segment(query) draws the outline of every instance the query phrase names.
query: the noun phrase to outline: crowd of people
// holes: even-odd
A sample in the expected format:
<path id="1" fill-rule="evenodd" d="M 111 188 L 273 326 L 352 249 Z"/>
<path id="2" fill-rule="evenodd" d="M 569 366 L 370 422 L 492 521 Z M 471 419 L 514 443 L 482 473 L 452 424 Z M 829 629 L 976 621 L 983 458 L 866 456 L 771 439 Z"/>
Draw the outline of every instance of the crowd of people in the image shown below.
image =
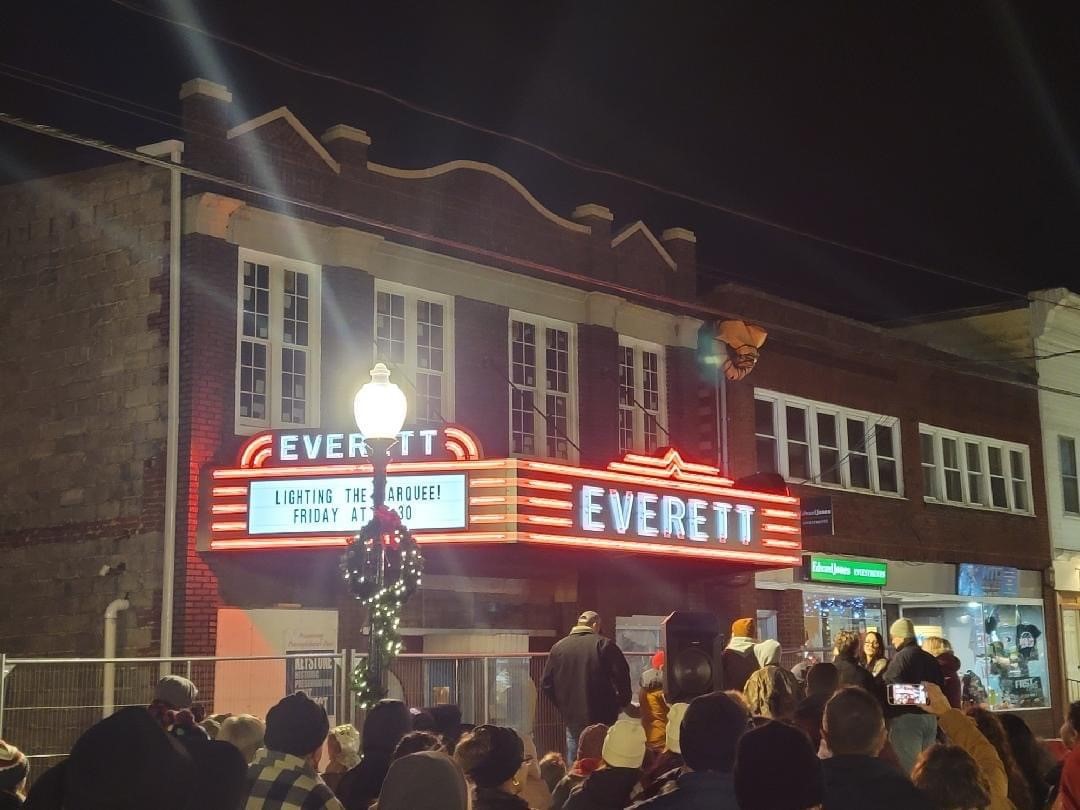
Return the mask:
<path id="1" fill-rule="evenodd" d="M 200 716 L 195 684 L 177 675 L 160 679 L 150 706 L 124 708 L 86 730 L 63 762 L 39 775 L 26 796 L 29 762 L 16 746 L 0 741 L 0 810 L 366 810 L 702 810 L 1080 810 L 1080 701 L 1072 705 L 1059 742 L 1039 741 L 1019 716 L 961 704 L 947 640 L 934 638 L 917 645 L 911 623 L 901 618 L 889 628 L 890 657 L 877 633 L 838 632 L 832 662 L 785 669 L 775 640 L 756 641 L 753 619 L 738 620 L 721 658 L 725 689 L 670 704 L 665 698 L 666 662 L 659 652 L 639 681 L 635 703 L 623 654 L 601 631 L 599 616 L 588 610 L 552 651 L 541 687 L 559 710 L 568 729 L 567 749 L 539 755 L 531 738 L 507 726 L 466 724 L 456 706 L 413 708 L 398 700 L 382 700 L 366 713 L 361 730 L 347 724 L 331 728 L 325 709 L 301 691 L 283 698 L 260 719 L 247 714 Z M 927 705 L 895 706 L 886 697 L 889 684 L 919 684 L 925 688 Z"/>

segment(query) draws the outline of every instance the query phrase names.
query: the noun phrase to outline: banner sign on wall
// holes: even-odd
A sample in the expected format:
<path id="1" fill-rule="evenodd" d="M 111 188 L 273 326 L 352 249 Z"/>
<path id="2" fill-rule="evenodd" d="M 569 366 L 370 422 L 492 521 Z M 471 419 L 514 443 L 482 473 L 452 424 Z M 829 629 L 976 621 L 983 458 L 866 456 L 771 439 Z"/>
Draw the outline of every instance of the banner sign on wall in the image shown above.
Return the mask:
<path id="1" fill-rule="evenodd" d="M 299 690 L 304 691 L 311 699 L 325 708 L 328 715 L 335 716 L 335 660 L 333 652 L 328 650 L 307 651 L 299 655 L 293 652 L 287 652 L 285 694 L 290 695 Z"/>
<path id="2" fill-rule="evenodd" d="M 833 509 L 833 499 L 829 496 L 817 496 L 801 498 L 801 527 L 803 536 L 829 536 L 834 534 Z"/>

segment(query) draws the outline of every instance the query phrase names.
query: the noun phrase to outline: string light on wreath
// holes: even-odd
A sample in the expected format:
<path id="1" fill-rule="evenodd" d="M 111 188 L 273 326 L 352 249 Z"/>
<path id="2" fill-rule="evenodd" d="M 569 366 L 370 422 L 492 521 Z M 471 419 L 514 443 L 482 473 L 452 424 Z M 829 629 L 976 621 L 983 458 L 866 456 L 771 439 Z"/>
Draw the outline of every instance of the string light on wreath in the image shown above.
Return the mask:
<path id="1" fill-rule="evenodd" d="M 342 572 L 351 592 L 368 609 L 371 626 L 371 650 L 377 655 L 370 655 L 353 670 L 352 685 L 361 709 L 367 709 L 386 696 L 381 674 L 404 648 L 399 631 L 400 613 L 405 603 L 420 586 L 423 566 L 423 559 L 416 541 L 393 509 L 382 505 L 376 509 L 374 518 L 351 540 L 342 560 Z"/>

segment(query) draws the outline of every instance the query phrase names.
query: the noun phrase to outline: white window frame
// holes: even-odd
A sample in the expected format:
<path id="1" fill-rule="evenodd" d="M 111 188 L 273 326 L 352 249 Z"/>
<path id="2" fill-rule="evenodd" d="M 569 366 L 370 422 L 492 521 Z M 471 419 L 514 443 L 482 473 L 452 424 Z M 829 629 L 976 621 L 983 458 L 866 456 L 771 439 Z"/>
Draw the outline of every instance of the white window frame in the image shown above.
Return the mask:
<path id="1" fill-rule="evenodd" d="M 423 422 L 424 426 L 434 426 L 454 420 L 454 317 L 453 298 L 443 294 L 380 279 L 376 279 L 372 315 L 372 355 L 375 361 L 382 359 L 391 371 L 391 380 L 399 384 L 411 405 L 407 418 L 408 424 L 419 423 L 415 405 L 418 393 L 416 383 L 419 373 L 428 373 L 428 370 L 417 368 L 417 338 L 418 334 L 417 303 L 421 301 L 438 304 L 443 307 L 443 369 L 441 373 L 441 421 L 437 418 Z M 378 296 L 380 292 L 403 297 L 405 317 L 405 362 L 393 362 L 378 357 Z"/>
<path id="2" fill-rule="evenodd" d="M 1062 490 L 1062 510 L 1064 515 L 1073 518 L 1080 518 L 1080 511 L 1072 511 L 1067 508 L 1066 503 L 1065 491 L 1070 481 L 1073 488 L 1080 489 L 1080 457 L 1078 457 L 1078 448 L 1080 444 L 1074 436 L 1058 435 L 1059 468 Z M 1072 460 L 1074 475 L 1066 475 L 1064 465 L 1059 462 L 1063 459 L 1066 441 L 1071 443 Z"/>
<path id="3" fill-rule="evenodd" d="M 620 452 L 633 451 L 647 451 L 645 436 L 644 358 L 643 353 L 648 352 L 657 356 L 658 393 L 658 408 L 654 415 L 656 420 L 657 448 L 670 444 L 667 428 L 667 393 L 666 348 L 658 344 L 623 335 L 619 335 L 619 349 L 632 349 L 633 357 L 635 402 L 631 407 L 633 414 L 633 442 L 630 448 L 620 448 Z M 624 409 L 620 401 L 620 410 Z M 618 357 L 619 365 L 622 357 Z"/>
<path id="4" fill-rule="evenodd" d="M 932 439 L 935 456 L 934 466 L 936 487 L 940 497 L 924 494 L 924 502 L 1030 516 L 1034 515 L 1030 451 L 1027 445 L 961 432 L 920 423 L 920 455 L 923 434 Z M 943 438 L 957 442 L 961 479 L 961 501 L 950 500 L 946 497 L 942 442 Z M 995 506 L 993 498 L 989 453 L 991 448 L 997 448 L 1001 454 L 1007 507 Z M 967 444 L 979 445 L 980 482 L 982 503 L 973 499 L 970 491 L 971 479 L 968 467 Z M 1026 488 L 1025 496 L 1026 508 L 1016 508 L 1013 486 L 1015 480 L 1011 452 L 1020 452 L 1023 462 L 1023 481 Z"/>
<path id="5" fill-rule="evenodd" d="M 534 445 L 537 452 L 531 455 L 547 458 L 548 416 L 546 410 L 547 389 L 546 380 L 546 328 L 553 328 L 567 332 L 568 371 L 567 418 L 568 460 L 577 461 L 579 439 L 577 329 L 576 324 L 516 310 L 510 310 L 507 323 L 508 387 L 507 391 L 509 418 L 507 428 L 510 441 L 510 451 L 512 456 L 525 456 L 530 454 L 515 453 L 513 449 L 513 399 L 511 389 L 519 387 L 513 383 L 513 323 L 520 322 L 531 324 L 534 328 L 536 336 L 536 385 L 529 390 L 534 390 L 534 405 L 541 413 L 534 413 Z"/>
<path id="6" fill-rule="evenodd" d="M 898 498 L 904 497 L 904 484 L 900 421 L 897 417 L 882 415 L 829 403 L 815 401 L 765 389 L 755 388 L 755 399 L 773 403 L 773 427 L 776 444 L 776 468 L 785 479 L 793 483 L 828 489 L 840 489 L 851 492 Z M 868 440 L 863 448 L 855 448 L 860 454 L 865 451 L 868 458 L 870 488 L 852 486 L 849 460 L 853 449 L 848 445 L 847 420 L 862 421 L 865 430 L 875 430 L 878 426 L 890 428 L 893 438 L 893 456 L 885 457 L 894 461 L 897 488 L 895 492 L 881 489 L 876 448 L 876 438 Z M 804 409 L 806 415 L 809 444 L 809 475 L 806 480 L 790 476 L 788 450 L 786 411 L 788 406 Z M 821 481 L 818 413 L 835 418 L 836 422 L 840 472 L 840 483 Z"/>
<path id="7" fill-rule="evenodd" d="M 294 429 L 319 427 L 320 419 L 321 333 L 321 265 L 243 248 L 238 251 L 237 275 L 236 336 L 236 354 L 234 380 L 234 432 L 238 435 L 250 435 L 260 430 L 284 428 Z M 269 337 L 265 340 L 267 347 L 267 390 L 268 412 L 265 420 L 240 416 L 241 374 L 241 347 L 244 340 L 243 321 L 244 266 L 246 262 L 269 266 Z M 309 291 L 307 381 L 304 422 L 283 422 L 281 416 L 281 350 L 288 347 L 284 345 L 284 274 L 286 270 L 306 273 L 309 278 Z"/>

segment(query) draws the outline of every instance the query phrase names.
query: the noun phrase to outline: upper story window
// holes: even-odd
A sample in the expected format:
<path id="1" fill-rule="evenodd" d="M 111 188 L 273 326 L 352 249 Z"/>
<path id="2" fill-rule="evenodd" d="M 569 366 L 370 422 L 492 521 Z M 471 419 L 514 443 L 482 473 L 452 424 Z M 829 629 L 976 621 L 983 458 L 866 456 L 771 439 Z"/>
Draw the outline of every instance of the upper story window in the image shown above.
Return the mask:
<path id="1" fill-rule="evenodd" d="M 1032 514 L 1029 454 L 1027 445 L 1015 444 L 920 424 L 920 440 L 924 495 L 925 500 Z"/>
<path id="2" fill-rule="evenodd" d="M 1076 439 L 1059 435 L 1059 449 L 1063 495 L 1063 504 L 1065 513 L 1073 515 L 1080 515 L 1080 481 L 1078 481 L 1078 469 Z"/>
<path id="3" fill-rule="evenodd" d="M 898 419 L 804 399 L 761 389 L 755 389 L 755 433 L 758 471 L 779 473 L 787 480 L 797 483 L 845 488 L 889 495 L 901 495 L 903 491 L 900 455 L 900 429 Z"/>
<path id="4" fill-rule="evenodd" d="M 577 436 L 577 407 L 576 336 L 575 325 L 512 311 L 509 324 L 511 383 L 510 422 L 511 449 L 513 453 L 569 459 Z"/>
<path id="5" fill-rule="evenodd" d="M 406 393 L 410 404 L 409 422 L 428 426 L 441 424 L 453 418 L 452 385 L 453 350 L 452 329 L 452 299 L 442 295 L 378 280 L 376 284 L 376 318 L 375 329 L 376 359 L 385 362 L 392 369 L 392 376 Z"/>
<path id="6" fill-rule="evenodd" d="M 314 426 L 318 424 L 320 305 L 320 270 L 318 266 L 250 251 L 241 251 L 238 274 L 237 355 L 236 382 L 236 431 L 241 432 L 288 426 Z"/>
<path id="7" fill-rule="evenodd" d="M 666 379 L 663 347 L 621 336 L 618 350 L 619 370 L 619 412 L 618 427 L 620 452 L 625 453 L 632 450 L 643 450 L 649 453 L 667 442 L 666 429 Z"/>

